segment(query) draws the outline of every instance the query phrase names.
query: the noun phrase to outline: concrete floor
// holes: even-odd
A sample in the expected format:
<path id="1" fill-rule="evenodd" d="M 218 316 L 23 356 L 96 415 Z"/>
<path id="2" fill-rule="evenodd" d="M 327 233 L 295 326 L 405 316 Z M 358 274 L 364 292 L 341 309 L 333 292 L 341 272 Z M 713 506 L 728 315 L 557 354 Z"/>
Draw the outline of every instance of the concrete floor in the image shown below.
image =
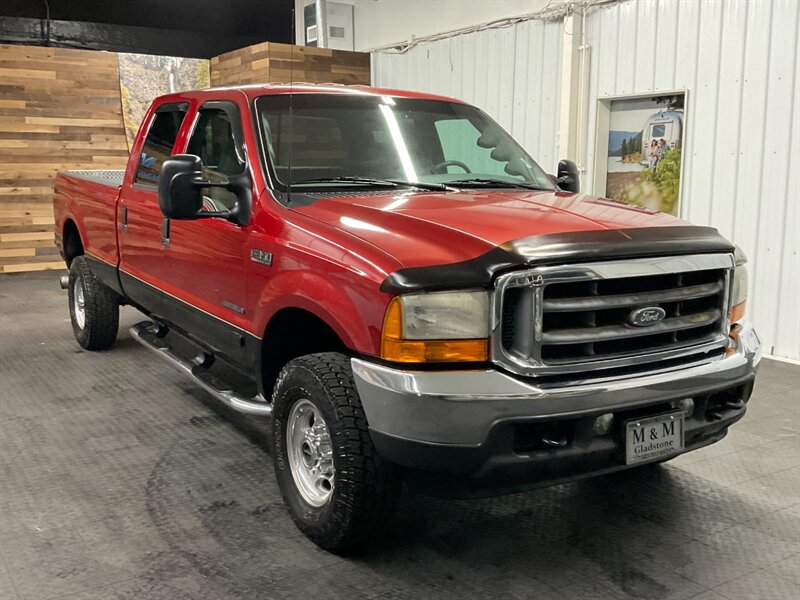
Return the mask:
<path id="1" fill-rule="evenodd" d="M 0 277 L 0 598 L 17 600 L 67 598 L 71 600 L 122 599 L 141 600 L 328 598 L 545 598 L 798 599 L 800 589 L 800 367 L 765 359 L 748 414 L 724 441 L 661 466 L 502 498 L 474 501 L 442 501 L 405 493 L 384 542 L 360 558 L 343 559 L 319 550 L 297 531 L 284 509 L 274 479 L 263 422 L 230 413 L 128 337 L 126 328 L 141 318 L 134 310 L 124 308 L 120 338 L 112 352 L 84 353 L 72 338 L 65 293 L 58 289 L 55 273 Z"/>

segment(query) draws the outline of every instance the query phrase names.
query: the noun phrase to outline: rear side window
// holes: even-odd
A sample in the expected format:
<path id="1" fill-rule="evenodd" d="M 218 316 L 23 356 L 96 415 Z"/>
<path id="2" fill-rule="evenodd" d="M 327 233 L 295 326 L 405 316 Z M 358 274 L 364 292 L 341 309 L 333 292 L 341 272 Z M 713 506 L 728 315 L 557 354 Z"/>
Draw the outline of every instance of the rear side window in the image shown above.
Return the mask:
<path id="1" fill-rule="evenodd" d="M 166 105 L 159 108 L 149 130 L 141 153 L 134 183 L 157 185 L 162 164 L 171 154 L 180 128 L 187 111 L 187 105 Z"/>

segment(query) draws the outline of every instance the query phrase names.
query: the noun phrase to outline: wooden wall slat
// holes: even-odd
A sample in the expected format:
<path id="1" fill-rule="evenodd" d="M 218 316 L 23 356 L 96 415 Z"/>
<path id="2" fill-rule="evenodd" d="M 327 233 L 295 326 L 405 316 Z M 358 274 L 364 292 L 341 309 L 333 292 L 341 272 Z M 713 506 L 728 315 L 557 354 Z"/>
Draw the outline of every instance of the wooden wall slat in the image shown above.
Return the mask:
<path id="1" fill-rule="evenodd" d="M 0 273 L 62 268 L 53 241 L 52 186 L 57 171 L 69 169 L 110 169 L 125 168 L 128 151 L 122 115 L 117 54 L 105 52 L 0 44 Z M 213 86 L 298 81 L 368 85 L 370 81 L 370 54 L 269 43 L 262 43 L 216 57 L 211 60 L 211 78 Z"/>
<path id="2" fill-rule="evenodd" d="M 52 184 L 57 170 L 81 168 L 124 168 L 128 154 L 121 111 L 117 56 L 113 53 L 0 44 L 0 273 L 63 268 L 53 242 Z"/>
<path id="3" fill-rule="evenodd" d="M 356 84 L 369 85 L 371 76 L 370 69 L 370 54 L 364 53 L 307 47 L 267 42 L 230 52 L 211 59 L 211 81 L 214 86 L 257 83 L 284 83 L 293 82 Z"/>

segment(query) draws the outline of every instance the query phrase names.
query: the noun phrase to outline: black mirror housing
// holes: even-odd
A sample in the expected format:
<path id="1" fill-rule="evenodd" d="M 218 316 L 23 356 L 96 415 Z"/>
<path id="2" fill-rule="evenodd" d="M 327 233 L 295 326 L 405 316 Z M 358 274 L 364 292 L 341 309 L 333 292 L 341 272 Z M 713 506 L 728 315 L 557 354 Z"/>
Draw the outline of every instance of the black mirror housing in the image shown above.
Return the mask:
<path id="1" fill-rule="evenodd" d="M 245 226 L 249 223 L 252 211 L 253 198 L 252 197 L 252 181 L 248 172 L 245 169 L 241 174 L 231 177 L 225 187 L 236 195 L 237 199 L 236 205 L 227 218 L 233 222 L 241 226 Z"/>
<path id="2" fill-rule="evenodd" d="M 572 160 L 563 159 L 559 161 L 558 166 L 557 184 L 562 190 L 576 193 L 580 191 L 580 180 L 579 171 L 576 164 Z"/>
<path id="3" fill-rule="evenodd" d="M 227 219 L 241 226 L 245 225 L 249 222 L 252 210 L 252 182 L 246 170 L 226 181 L 214 182 L 204 180 L 202 162 L 198 156 L 187 154 L 173 155 L 163 163 L 158 188 L 159 204 L 164 217 L 177 220 L 189 220 L 215 217 Z M 203 211 L 203 188 L 222 187 L 230 190 L 237 195 L 237 204 L 232 210 L 215 212 Z"/>
<path id="4" fill-rule="evenodd" d="M 193 155 L 184 154 L 175 155 L 164 161 L 161 170 L 158 192 L 160 208 L 165 217 L 178 220 L 186 220 L 199 218 L 198 214 L 202 208 L 202 190 L 196 183 L 202 180 L 202 163 L 200 158 Z"/>

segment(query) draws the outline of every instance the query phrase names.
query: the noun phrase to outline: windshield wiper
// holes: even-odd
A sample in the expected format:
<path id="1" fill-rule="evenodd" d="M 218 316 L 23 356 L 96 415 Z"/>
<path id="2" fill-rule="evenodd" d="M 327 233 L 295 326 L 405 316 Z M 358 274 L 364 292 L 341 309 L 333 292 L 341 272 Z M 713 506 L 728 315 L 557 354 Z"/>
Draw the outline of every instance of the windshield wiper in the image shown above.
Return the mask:
<path id="1" fill-rule="evenodd" d="M 419 189 L 431 191 L 451 191 L 454 189 L 444 184 L 419 182 L 412 182 L 400 180 L 363 177 L 349 176 L 340 176 L 338 177 L 318 178 L 302 180 L 292 183 L 292 186 L 320 183 L 349 183 L 363 185 L 376 185 L 392 187 L 413 187 Z"/>
<path id="2" fill-rule="evenodd" d="M 521 188 L 542 191 L 554 191 L 554 189 L 527 183 L 519 182 L 511 182 L 506 180 L 480 177 L 481 178 L 471 178 L 448 181 L 448 185 L 461 186 L 490 187 L 507 188 Z"/>

